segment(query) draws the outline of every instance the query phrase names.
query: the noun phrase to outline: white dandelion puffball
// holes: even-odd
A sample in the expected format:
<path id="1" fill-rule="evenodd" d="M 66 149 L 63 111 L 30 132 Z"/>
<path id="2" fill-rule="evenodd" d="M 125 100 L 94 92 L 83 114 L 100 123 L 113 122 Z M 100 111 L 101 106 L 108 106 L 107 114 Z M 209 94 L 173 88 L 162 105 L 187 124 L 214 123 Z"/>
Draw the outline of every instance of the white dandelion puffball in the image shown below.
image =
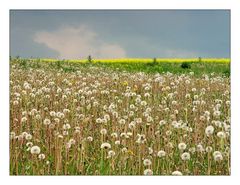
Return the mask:
<path id="1" fill-rule="evenodd" d="M 111 150 L 107 152 L 109 153 L 108 154 L 107 158 L 111 158 L 115 156 L 116 153 L 112 150 Z"/>
<path id="2" fill-rule="evenodd" d="M 226 133 L 222 131 L 221 131 L 217 133 L 217 136 L 222 139 L 224 139 L 226 137 Z"/>
<path id="3" fill-rule="evenodd" d="M 166 156 L 166 152 L 162 150 L 160 150 L 159 152 L 158 150 L 157 156 L 161 158 L 162 157 Z"/>
<path id="4" fill-rule="evenodd" d="M 125 147 L 121 149 L 121 152 L 126 153 L 127 152 L 127 148 Z"/>
<path id="5" fill-rule="evenodd" d="M 70 139 L 69 142 L 72 146 L 73 145 L 76 143 L 76 140 L 74 139 Z"/>
<path id="6" fill-rule="evenodd" d="M 207 146 L 205 150 L 207 151 L 205 152 L 212 152 L 212 147 L 211 146 Z"/>
<path id="7" fill-rule="evenodd" d="M 68 131 L 64 130 L 63 133 L 64 136 L 68 135 Z"/>
<path id="8" fill-rule="evenodd" d="M 198 152 L 204 152 L 204 148 L 203 148 L 202 144 L 198 144 L 197 147 L 196 147 Z"/>
<path id="9" fill-rule="evenodd" d="M 144 159 L 143 163 L 145 167 L 146 166 L 150 166 L 152 164 L 151 160 L 147 159 Z"/>
<path id="10" fill-rule="evenodd" d="M 51 123 L 50 119 L 48 119 L 46 118 L 43 123 L 45 125 L 49 125 Z"/>
<path id="11" fill-rule="evenodd" d="M 166 124 L 166 121 L 165 120 L 161 120 L 159 123 L 160 127 L 161 126 Z"/>
<path id="12" fill-rule="evenodd" d="M 101 129 L 100 133 L 103 135 L 106 135 L 107 134 L 107 130 L 105 129 Z"/>
<path id="13" fill-rule="evenodd" d="M 173 174 L 171 175 L 180 176 L 183 174 L 179 171 L 175 171 L 171 173 Z"/>
<path id="14" fill-rule="evenodd" d="M 124 119 L 120 119 L 119 122 L 119 124 L 124 125 L 126 122 L 126 120 Z"/>
<path id="15" fill-rule="evenodd" d="M 205 130 L 205 134 L 208 136 L 212 135 L 214 131 L 214 127 L 211 125 L 209 126 L 207 126 Z"/>
<path id="16" fill-rule="evenodd" d="M 26 132 L 24 132 L 21 134 L 23 138 L 27 136 L 29 134 Z"/>
<path id="17" fill-rule="evenodd" d="M 70 124 L 67 123 L 63 125 L 63 129 L 66 130 L 70 129 L 71 128 Z"/>
<path id="18" fill-rule="evenodd" d="M 111 133 L 111 137 L 116 138 L 118 137 L 118 135 L 115 131 L 114 133 Z"/>
<path id="19" fill-rule="evenodd" d="M 120 145 L 120 140 L 116 140 L 118 141 L 115 141 L 115 145 Z"/>
<path id="20" fill-rule="evenodd" d="M 57 135 L 57 136 L 59 139 L 63 139 L 63 135 L 59 135 L 61 134 Z"/>
<path id="21" fill-rule="evenodd" d="M 223 160 L 223 157 L 221 152 L 219 151 L 215 151 L 213 154 L 214 159 L 215 161 L 219 161 Z"/>
<path id="22" fill-rule="evenodd" d="M 191 153 L 195 153 L 196 152 L 196 148 L 195 147 L 191 147 L 191 149 L 190 147 L 188 151 Z"/>
<path id="23" fill-rule="evenodd" d="M 31 154 L 39 154 L 41 150 L 40 151 L 40 147 L 36 146 L 33 146 L 31 149 Z"/>
<path id="24" fill-rule="evenodd" d="M 91 142 L 93 141 L 93 137 L 89 136 L 88 135 L 87 139 L 90 143 Z"/>
<path id="25" fill-rule="evenodd" d="M 31 142 L 27 142 L 26 145 L 28 147 L 32 147 L 33 145 L 33 143 Z"/>
<path id="26" fill-rule="evenodd" d="M 45 154 L 39 154 L 38 158 L 41 160 L 45 159 Z"/>
<path id="27" fill-rule="evenodd" d="M 28 134 L 25 136 L 26 140 L 31 140 L 32 139 L 32 135 L 30 134 Z"/>
<path id="28" fill-rule="evenodd" d="M 153 150 L 150 146 L 148 149 L 149 154 L 150 156 L 153 152 Z"/>
<path id="29" fill-rule="evenodd" d="M 167 137 L 168 136 L 172 135 L 172 131 L 168 130 L 166 132 Z"/>
<path id="30" fill-rule="evenodd" d="M 179 150 L 185 150 L 187 146 L 185 143 L 179 143 L 178 146 Z"/>
<path id="31" fill-rule="evenodd" d="M 27 120 L 27 118 L 26 117 L 22 117 L 21 122 L 26 122 Z"/>
<path id="32" fill-rule="evenodd" d="M 102 143 L 101 145 L 101 149 L 110 149 L 111 147 L 112 146 L 108 143 Z"/>
<path id="33" fill-rule="evenodd" d="M 55 111 L 51 111 L 50 114 L 50 116 L 55 117 L 56 116 L 56 112 Z"/>
<path id="34" fill-rule="evenodd" d="M 72 145 L 70 144 L 72 143 L 68 142 L 66 144 L 66 149 L 70 149 Z"/>
<path id="35" fill-rule="evenodd" d="M 16 133 L 15 132 L 11 132 L 10 134 L 10 138 L 13 139 L 16 137 Z"/>
<path id="36" fill-rule="evenodd" d="M 150 169 L 145 169 L 144 171 L 144 175 L 153 175 L 153 171 Z"/>
<path id="37" fill-rule="evenodd" d="M 185 161 L 188 160 L 190 160 L 190 154 L 191 153 L 185 152 L 181 155 L 181 159 Z"/>

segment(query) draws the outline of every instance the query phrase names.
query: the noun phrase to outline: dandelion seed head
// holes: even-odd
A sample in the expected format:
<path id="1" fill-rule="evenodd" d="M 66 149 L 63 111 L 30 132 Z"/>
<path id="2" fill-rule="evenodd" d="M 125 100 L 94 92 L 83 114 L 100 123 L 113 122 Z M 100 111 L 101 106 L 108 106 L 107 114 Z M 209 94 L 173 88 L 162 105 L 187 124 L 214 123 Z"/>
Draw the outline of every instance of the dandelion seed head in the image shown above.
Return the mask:
<path id="1" fill-rule="evenodd" d="M 120 145 L 120 140 L 116 140 L 118 141 L 115 141 L 115 145 Z"/>
<path id="2" fill-rule="evenodd" d="M 93 141 L 93 137 L 89 136 L 88 135 L 87 139 L 90 143 L 91 142 Z"/>
<path id="3" fill-rule="evenodd" d="M 202 144 L 198 144 L 197 147 L 197 151 L 200 152 L 204 152 L 204 146 L 203 148 Z"/>
<path id="4" fill-rule="evenodd" d="M 125 147 L 121 149 L 122 154 L 123 153 L 126 153 L 127 152 L 127 148 Z"/>
<path id="5" fill-rule="evenodd" d="M 144 175 L 153 175 L 153 171 L 150 169 L 145 169 L 144 171 Z"/>
<path id="6" fill-rule="evenodd" d="M 31 142 L 27 142 L 26 145 L 28 147 L 32 147 L 33 145 L 33 143 Z"/>
<path id="7" fill-rule="evenodd" d="M 205 134 L 208 136 L 212 135 L 214 131 L 214 127 L 211 125 L 209 126 L 207 126 L 205 130 Z"/>
<path id="8" fill-rule="evenodd" d="M 190 154 L 191 153 L 185 152 L 181 155 L 181 159 L 185 161 L 188 160 L 190 160 Z"/>
<path id="9" fill-rule="evenodd" d="M 217 161 L 222 161 L 223 159 L 222 153 L 219 151 L 215 151 L 213 154 L 214 160 Z"/>
<path id="10" fill-rule="evenodd" d="M 101 129 L 100 132 L 102 135 L 106 135 L 107 134 L 107 130 L 105 129 Z"/>
<path id="11" fill-rule="evenodd" d="M 113 150 L 109 150 L 111 151 L 108 151 L 108 155 L 107 158 L 111 158 L 115 156 L 116 154 Z"/>
<path id="12" fill-rule="evenodd" d="M 207 146 L 205 150 L 207 151 L 205 152 L 212 152 L 213 148 L 211 146 Z"/>
<path id="13" fill-rule="evenodd" d="M 124 125 L 126 122 L 126 120 L 124 119 L 120 119 L 119 122 L 120 125 Z"/>
<path id="14" fill-rule="evenodd" d="M 51 123 L 50 119 L 46 118 L 45 120 L 44 118 L 43 124 L 45 125 L 49 125 Z"/>
<path id="15" fill-rule="evenodd" d="M 31 140 L 32 139 L 32 135 L 30 134 L 28 134 L 25 136 L 26 140 Z"/>
<path id="16" fill-rule="evenodd" d="M 102 143 L 101 145 L 101 149 L 110 149 L 111 147 L 111 145 L 110 144 L 106 142 L 107 143 Z"/>
<path id="17" fill-rule="evenodd" d="M 182 172 L 178 171 L 174 171 L 173 173 L 172 171 L 172 175 L 177 176 L 182 176 Z"/>
<path id="18" fill-rule="evenodd" d="M 152 163 L 150 159 L 144 159 L 143 163 L 145 167 L 146 166 L 150 166 Z"/>
<path id="19" fill-rule="evenodd" d="M 71 128 L 70 124 L 67 123 L 63 125 L 63 129 L 65 130 L 69 130 Z"/>
<path id="20" fill-rule="evenodd" d="M 31 149 L 31 154 L 39 154 L 41 151 L 39 146 L 32 146 Z"/>
<path id="21" fill-rule="evenodd" d="M 161 158 L 166 156 L 166 152 L 162 150 L 160 150 L 159 152 L 158 150 L 157 156 Z"/>
<path id="22" fill-rule="evenodd" d="M 179 150 L 185 150 L 187 146 L 185 143 L 179 143 L 178 146 Z"/>
<path id="23" fill-rule="evenodd" d="M 148 149 L 148 151 L 149 155 L 153 154 L 153 150 L 150 146 Z"/>
<path id="24" fill-rule="evenodd" d="M 226 138 L 226 133 L 222 131 L 221 131 L 217 133 L 217 136 L 222 139 Z"/>
<path id="25" fill-rule="evenodd" d="M 38 157 L 40 160 L 44 160 L 45 158 L 45 154 L 39 154 Z"/>

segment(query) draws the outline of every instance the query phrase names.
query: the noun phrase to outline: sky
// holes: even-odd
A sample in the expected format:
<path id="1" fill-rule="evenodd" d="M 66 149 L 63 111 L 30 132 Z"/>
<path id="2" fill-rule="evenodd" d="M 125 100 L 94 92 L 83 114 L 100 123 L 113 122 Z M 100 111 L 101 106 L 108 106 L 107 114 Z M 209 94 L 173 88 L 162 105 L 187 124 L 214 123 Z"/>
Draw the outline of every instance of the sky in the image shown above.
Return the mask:
<path id="1" fill-rule="evenodd" d="M 151 58 L 155 57 L 160 58 L 191 58 L 195 57 L 212 58 L 230 58 L 230 11 L 226 10 L 10 10 L 10 55 L 26 58 L 45 58 L 68 59 L 86 59 L 89 54 L 94 58 Z"/>

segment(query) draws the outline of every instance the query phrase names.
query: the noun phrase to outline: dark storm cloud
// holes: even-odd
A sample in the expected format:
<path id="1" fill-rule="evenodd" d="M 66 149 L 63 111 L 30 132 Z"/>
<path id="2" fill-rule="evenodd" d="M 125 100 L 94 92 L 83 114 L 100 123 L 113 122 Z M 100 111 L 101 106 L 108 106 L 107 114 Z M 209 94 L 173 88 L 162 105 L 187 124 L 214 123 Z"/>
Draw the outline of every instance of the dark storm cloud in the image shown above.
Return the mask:
<path id="1" fill-rule="evenodd" d="M 83 58 L 90 54 L 99 58 L 108 58 L 137 57 L 141 58 L 158 57 L 230 57 L 230 12 L 226 10 L 154 10 L 129 10 L 113 11 L 101 10 L 53 11 L 27 11 L 11 10 L 10 15 L 11 56 L 19 55 L 23 57 L 65 58 Z"/>

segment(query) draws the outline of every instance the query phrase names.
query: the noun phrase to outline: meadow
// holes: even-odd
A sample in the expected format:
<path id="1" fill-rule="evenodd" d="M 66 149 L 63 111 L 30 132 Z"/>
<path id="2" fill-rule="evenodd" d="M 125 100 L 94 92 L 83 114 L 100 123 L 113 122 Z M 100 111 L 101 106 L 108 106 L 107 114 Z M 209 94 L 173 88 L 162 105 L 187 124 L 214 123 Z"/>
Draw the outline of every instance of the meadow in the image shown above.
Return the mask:
<path id="1" fill-rule="evenodd" d="M 231 129 L 230 116 L 230 59 L 225 59 L 167 59 L 135 59 L 79 61 L 73 60 L 28 59 L 12 58 L 10 62 L 10 175 L 230 175 L 230 133 Z"/>
<path id="2" fill-rule="evenodd" d="M 186 59 L 162 58 L 150 59 L 130 59 L 132 58 L 126 59 L 91 59 L 73 60 L 68 60 L 46 59 L 23 59 L 19 60 L 16 58 L 12 60 L 14 62 L 19 61 L 20 66 L 25 67 L 29 67 L 35 69 L 42 67 L 47 66 L 46 68 L 51 69 L 62 70 L 66 72 L 76 72 L 79 68 L 99 67 L 103 70 L 108 70 L 133 72 L 158 73 L 162 73 L 171 72 L 175 74 L 183 74 L 189 72 L 194 72 L 195 76 L 200 76 L 203 74 L 217 73 L 217 74 L 229 76 L 230 74 L 230 59 L 222 58 L 219 59 L 215 58 L 188 58 Z"/>

